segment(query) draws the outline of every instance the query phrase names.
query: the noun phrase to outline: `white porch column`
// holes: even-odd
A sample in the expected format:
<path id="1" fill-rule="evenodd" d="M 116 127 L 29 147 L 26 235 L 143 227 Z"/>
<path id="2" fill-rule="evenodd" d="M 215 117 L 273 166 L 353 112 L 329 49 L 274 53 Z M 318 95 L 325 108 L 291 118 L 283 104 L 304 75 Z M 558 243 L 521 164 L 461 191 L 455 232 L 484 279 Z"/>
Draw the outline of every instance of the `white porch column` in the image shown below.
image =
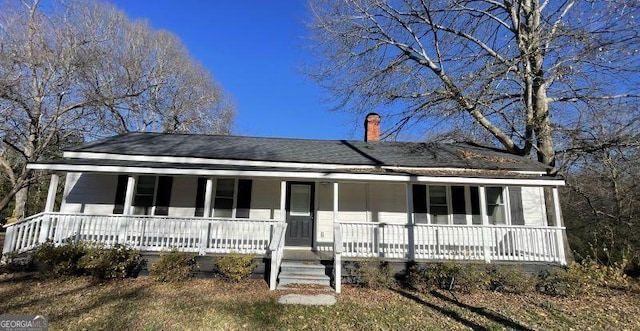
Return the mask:
<path id="1" fill-rule="evenodd" d="M 333 182 L 333 225 L 334 231 L 333 235 L 334 245 L 334 286 L 336 293 L 341 293 L 341 270 L 342 236 L 340 228 L 338 222 L 339 200 L 339 186 L 338 182 Z"/>
<path id="2" fill-rule="evenodd" d="M 131 213 L 131 209 L 133 201 L 134 191 L 136 183 L 136 177 L 132 175 L 128 176 L 125 198 L 123 212 L 124 215 L 130 215 Z"/>
<path id="3" fill-rule="evenodd" d="M 405 183 L 406 195 L 406 210 L 407 214 L 408 250 L 408 257 L 410 261 L 415 261 L 415 230 L 413 216 L 413 200 L 412 183 Z"/>
<path id="4" fill-rule="evenodd" d="M 339 198 L 339 186 L 338 182 L 334 182 L 333 185 L 333 221 L 335 225 L 338 221 Z"/>
<path id="5" fill-rule="evenodd" d="M 206 180 L 205 191 L 203 217 L 200 221 L 200 240 L 199 255 L 205 255 L 208 244 L 209 238 L 209 221 L 207 218 L 211 217 L 211 202 L 213 191 L 213 178 L 207 178 Z"/>
<path id="6" fill-rule="evenodd" d="M 564 247 L 564 243 L 563 230 L 560 229 L 563 225 L 558 189 L 558 187 L 553 187 L 552 189 L 554 208 L 554 225 L 557 229 L 556 230 L 556 236 L 559 262 L 564 265 L 566 265 L 566 260 Z"/>
<path id="7" fill-rule="evenodd" d="M 281 181 L 280 196 L 280 219 L 284 222 L 286 222 L 286 186 L 287 184 L 285 180 Z"/>
<path id="8" fill-rule="evenodd" d="M 59 176 L 54 173 L 51 176 L 49 188 L 46 202 L 44 210 L 45 214 L 42 220 L 38 241 L 38 243 L 44 243 L 48 239 L 51 226 L 51 217 L 50 213 L 54 211 L 55 201 L 57 189 L 59 181 Z"/>
<path id="9" fill-rule="evenodd" d="M 203 218 L 207 218 L 211 217 L 211 203 L 213 191 L 213 179 L 211 178 L 207 178 L 206 183 L 205 190 L 204 205 Z"/>
<path id="10" fill-rule="evenodd" d="M 489 248 L 490 238 L 489 223 L 487 211 L 486 197 L 485 186 L 479 186 L 480 210 L 481 215 L 482 219 L 482 238 L 484 253 L 485 262 L 490 262 L 490 253 Z"/>
<path id="11" fill-rule="evenodd" d="M 59 177 L 57 174 L 53 173 L 51 176 L 46 203 L 44 211 L 47 212 L 52 212 L 54 211 L 55 199 L 58 185 L 59 181 Z"/>
<path id="12" fill-rule="evenodd" d="M 126 192 L 125 197 L 125 202 L 123 212 L 124 215 L 131 215 L 131 210 L 133 201 L 134 191 L 136 184 L 136 177 L 133 175 L 129 175 L 127 182 Z M 126 240 L 128 224 L 131 220 L 126 217 L 121 217 L 119 222 L 118 243 L 122 244 L 126 244 Z"/>

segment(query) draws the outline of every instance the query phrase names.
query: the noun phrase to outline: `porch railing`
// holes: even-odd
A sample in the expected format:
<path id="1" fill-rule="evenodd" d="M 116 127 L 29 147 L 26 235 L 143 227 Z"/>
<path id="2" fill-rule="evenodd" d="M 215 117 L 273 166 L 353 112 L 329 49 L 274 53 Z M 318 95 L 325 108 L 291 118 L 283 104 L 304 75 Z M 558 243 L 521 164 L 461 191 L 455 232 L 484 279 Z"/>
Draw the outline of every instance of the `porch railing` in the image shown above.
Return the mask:
<path id="1" fill-rule="evenodd" d="M 124 215 L 106 215 L 55 213 L 41 213 L 5 226 L 6 231 L 3 254 L 25 252 L 48 240 L 56 244 L 72 241 L 88 241 L 99 242 L 109 245 L 120 243 L 144 251 L 158 251 L 174 248 L 184 251 L 201 253 L 225 253 L 234 251 L 251 254 L 266 254 L 274 232 L 274 228 L 282 222 L 274 220 L 230 219 Z"/>
<path id="2" fill-rule="evenodd" d="M 270 266 L 270 273 L 269 282 L 270 290 L 275 290 L 276 288 L 278 275 L 282 262 L 284 254 L 284 249 L 285 237 L 287 225 L 286 223 L 279 223 L 273 227 L 273 231 L 272 238 L 271 242 L 269 246 L 269 250 L 271 255 Z"/>
<path id="3" fill-rule="evenodd" d="M 451 260 L 517 261 L 548 262 L 566 264 L 563 247 L 562 235 L 565 228 L 561 227 L 528 226 L 480 225 L 447 225 L 368 223 L 345 222 L 337 224 L 334 231 L 335 245 L 342 248 L 341 256 L 364 258 L 368 257 L 391 258 L 398 258 L 412 260 Z"/>

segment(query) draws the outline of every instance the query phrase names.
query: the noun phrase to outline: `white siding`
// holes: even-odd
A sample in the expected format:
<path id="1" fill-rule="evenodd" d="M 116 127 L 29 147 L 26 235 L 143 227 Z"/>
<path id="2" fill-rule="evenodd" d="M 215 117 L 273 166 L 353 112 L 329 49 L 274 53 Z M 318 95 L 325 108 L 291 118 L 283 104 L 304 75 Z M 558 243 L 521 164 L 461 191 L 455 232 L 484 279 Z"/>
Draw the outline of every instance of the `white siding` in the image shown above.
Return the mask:
<path id="1" fill-rule="evenodd" d="M 525 225 L 536 226 L 545 226 L 546 224 L 545 205 L 543 187 L 522 187 L 522 200 Z"/>
<path id="2" fill-rule="evenodd" d="M 169 216 L 176 216 L 193 217 L 195 214 L 195 208 L 197 189 L 197 177 L 189 176 L 174 176 L 173 179 L 169 210 Z"/>
<path id="3" fill-rule="evenodd" d="M 274 180 L 253 180 L 252 185 L 251 203 L 250 218 L 257 219 L 280 219 L 280 188 L 281 182 Z"/>
<path id="4" fill-rule="evenodd" d="M 65 185 L 65 194 L 63 198 L 63 203 L 61 207 L 61 212 L 72 213 L 113 214 L 114 203 L 117 184 L 117 175 L 103 174 L 79 173 L 68 173 Z"/>
<path id="5" fill-rule="evenodd" d="M 368 201 L 369 221 L 375 222 L 392 223 L 400 223 L 404 224 L 407 222 L 406 201 L 406 188 L 404 184 L 386 183 L 372 183 L 368 185 L 369 198 Z"/>
<path id="6" fill-rule="evenodd" d="M 318 250 L 331 250 L 332 245 L 330 244 L 333 240 L 333 184 L 329 183 L 323 184 L 319 182 L 316 186 L 317 203 L 316 226 L 316 245 Z"/>
<path id="7" fill-rule="evenodd" d="M 340 183 L 339 186 L 338 202 L 339 207 L 338 220 L 344 222 L 352 221 L 359 222 L 364 222 L 368 221 L 367 205 L 367 188 L 368 184 L 350 183 Z"/>

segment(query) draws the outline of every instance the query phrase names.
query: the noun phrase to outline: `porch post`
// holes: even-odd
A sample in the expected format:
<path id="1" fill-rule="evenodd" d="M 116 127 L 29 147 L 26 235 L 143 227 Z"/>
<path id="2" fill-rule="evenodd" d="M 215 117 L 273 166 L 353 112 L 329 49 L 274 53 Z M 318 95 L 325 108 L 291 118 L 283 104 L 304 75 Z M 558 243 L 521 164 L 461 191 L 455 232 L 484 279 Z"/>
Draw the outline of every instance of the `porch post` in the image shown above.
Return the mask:
<path id="1" fill-rule="evenodd" d="M 341 293 L 341 264 L 342 242 L 342 234 L 338 222 L 339 198 L 339 186 L 338 182 L 333 182 L 333 227 L 334 231 L 333 235 L 334 245 L 334 286 L 336 293 Z"/>
<path id="2" fill-rule="evenodd" d="M 552 190 L 553 195 L 554 211 L 554 225 L 556 228 L 556 235 L 558 254 L 558 259 L 561 264 L 566 265 L 566 260 L 564 246 L 563 230 L 559 228 L 563 226 L 562 221 L 560 203 L 558 191 L 558 187 L 553 187 Z"/>
<path id="3" fill-rule="evenodd" d="M 213 192 L 213 178 L 207 178 L 206 180 L 205 191 L 203 217 L 200 221 L 200 234 L 199 245 L 200 243 L 199 252 L 200 255 L 205 255 L 209 238 L 208 239 L 209 229 L 209 221 L 206 219 L 211 217 L 211 200 Z"/>
<path id="4" fill-rule="evenodd" d="M 408 257 L 410 261 L 415 261 L 415 230 L 413 218 L 413 202 L 412 183 L 405 183 L 406 193 L 406 206 L 407 218 L 408 240 Z"/>
<path id="5" fill-rule="evenodd" d="M 213 191 L 212 193 L 213 186 L 213 182 L 212 178 L 207 178 L 206 181 L 205 192 L 203 218 L 207 218 L 211 217 L 211 202 Z"/>
<path id="6" fill-rule="evenodd" d="M 48 238 L 50 230 L 51 224 L 51 217 L 50 213 L 54 211 L 55 199 L 59 180 L 59 176 L 54 173 L 51 176 L 46 203 L 45 205 L 44 212 L 39 234 L 38 243 L 44 243 Z"/>
<path id="7" fill-rule="evenodd" d="M 123 213 L 125 215 L 130 215 L 131 213 L 131 209 L 133 201 L 134 190 L 136 183 L 136 177 L 132 175 L 128 176 L 125 198 Z"/>
<path id="8" fill-rule="evenodd" d="M 482 239 L 484 252 L 484 256 L 485 262 L 490 263 L 489 237 L 490 239 L 488 215 L 487 212 L 486 197 L 485 186 L 479 186 L 480 210 L 481 215 L 482 219 Z"/>
<path id="9" fill-rule="evenodd" d="M 280 196 L 280 219 L 284 222 L 286 222 L 286 181 L 282 179 L 281 183 Z"/>
<path id="10" fill-rule="evenodd" d="M 127 182 L 126 192 L 125 197 L 125 202 L 123 211 L 123 215 L 131 215 L 131 209 L 133 201 L 134 191 L 136 184 L 136 177 L 133 175 L 129 175 Z M 125 216 L 120 218 L 119 226 L 118 243 L 122 244 L 126 244 L 126 236 L 129 219 Z"/>

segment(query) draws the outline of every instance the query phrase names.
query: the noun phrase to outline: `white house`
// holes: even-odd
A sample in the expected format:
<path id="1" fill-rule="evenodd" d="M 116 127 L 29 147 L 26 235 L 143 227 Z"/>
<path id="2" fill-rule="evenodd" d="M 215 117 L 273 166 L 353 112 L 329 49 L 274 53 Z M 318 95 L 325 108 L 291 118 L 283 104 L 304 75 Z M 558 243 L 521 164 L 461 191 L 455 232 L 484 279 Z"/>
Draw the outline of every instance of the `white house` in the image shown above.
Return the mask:
<path id="1" fill-rule="evenodd" d="M 565 263 L 563 231 L 557 188 L 565 184 L 563 180 L 549 175 L 543 164 L 496 149 L 469 144 L 457 144 L 378 141 L 380 116 L 370 113 L 365 122 L 365 141 L 285 139 L 231 136 L 146 133 L 128 133 L 65 150 L 62 159 L 29 164 L 28 169 L 48 170 L 52 175 L 46 211 L 8 226 L 3 253 L 27 251 L 48 239 L 58 243 L 68 240 L 90 240 L 108 243 L 121 242 L 147 252 L 173 248 L 204 254 L 237 251 L 254 253 L 271 257 L 272 288 L 279 272 L 284 250 L 323 252 L 340 265 L 342 259 L 365 257 L 421 261 L 450 259 Z M 52 210 L 59 174 L 66 174 L 63 200 L 59 211 Z"/>

